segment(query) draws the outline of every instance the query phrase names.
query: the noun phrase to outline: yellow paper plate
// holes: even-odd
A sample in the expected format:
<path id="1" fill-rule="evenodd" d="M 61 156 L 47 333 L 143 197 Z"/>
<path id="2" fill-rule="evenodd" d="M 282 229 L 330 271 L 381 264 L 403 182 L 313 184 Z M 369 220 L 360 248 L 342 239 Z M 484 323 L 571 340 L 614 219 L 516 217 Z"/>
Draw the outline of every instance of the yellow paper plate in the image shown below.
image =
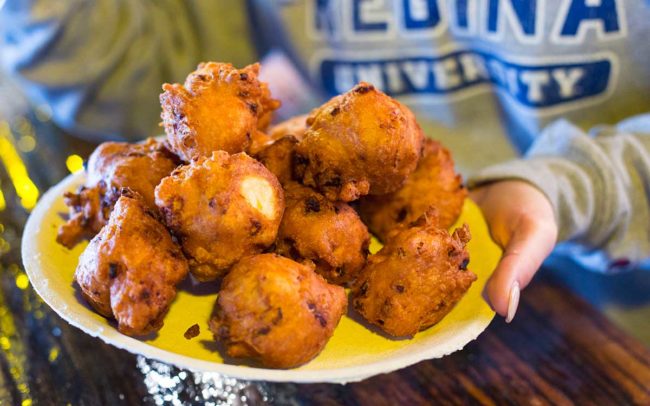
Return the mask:
<path id="1" fill-rule="evenodd" d="M 468 246 L 471 260 L 469 268 L 479 277 L 466 295 L 447 317 L 430 329 L 419 333 L 412 339 L 392 340 L 374 333 L 347 316 L 343 318 L 324 350 L 313 360 L 300 368 L 289 370 L 277 370 L 251 367 L 224 363 L 207 328 L 207 321 L 217 295 L 216 289 L 209 285 L 193 285 L 189 280 L 184 283 L 164 322 L 164 326 L 155 337 L 144 340 L 135 339 L 119 333 L 109 321 L 92 311 L 79 296 L 73 284 L 73 274 L 85 243 L 70 251 L 55 242 L 58 227 L 64 222 L 61 214 L 67 212 L 63 199 L 63 192 L 77 189 L 84 181 L 84 172 L 69 176 L 45 194 L 32 213 L 26 225 L 22 242 L 23 262 L 32 285 L 45 302 L 64 319 L 85 332 L 119 348 L 192 370 L 217 372 L 234 377 L 252 380 L 305 382 L 350 382 L 399 369 L 426 359 L 437 358 L 458 350 L 474 339 L 488 326 L 495 314 L 481 298 L 481 292 L 488 277 L 500 258 L 501 251 L 491 240 L 479 209 L 468 198 L 458 223 L 466 222 L 470 225 L 472 239 Z M 183 333 L 196 322 L 202 331 L 199 336 L 191 340 L 184 339 Z"/>

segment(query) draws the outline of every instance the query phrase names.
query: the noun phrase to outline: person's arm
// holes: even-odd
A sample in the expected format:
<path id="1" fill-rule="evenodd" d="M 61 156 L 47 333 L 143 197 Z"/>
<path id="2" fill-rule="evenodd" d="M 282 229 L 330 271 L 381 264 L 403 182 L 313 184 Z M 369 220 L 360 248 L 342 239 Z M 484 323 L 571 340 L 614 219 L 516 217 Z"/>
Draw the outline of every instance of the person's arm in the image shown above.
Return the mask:
<path id="1" fill-rule="evenodd" d="M 558 121 L 546 128 L 524 158 L 487 168 L 469 181 L 472 195 L 484 212 L 494 238 L 504 249 L 504 256 L 487 285 L 485 295 L 495 310 L 510 320 L 514 314 L 519 289 L 526 286 L 557 241 L 573 241 L 605 252 L 614 264 L 640 261 L 650 257 L 650 114 L 627 120 L 615 127 L 599 127 L 588 134 L 566 121 Z M 602 270 L 606 270 L 608 265 L 604 264 Z"/>
<path id="2" fill-rule="evenodd" d="M 158 100 L 162 83 L 171 80 L 180 80 L 200 62 L 201 54 L 199 40 L 192 6 L 182 1 L 165 0 L 157 1 L 72 0 L 68 1 L 34 0 L 7 0 L 0 10 L 0 61 L 5 71 L 14 78 L 35 104 L 45 103 L 50 107 L 55 123 L 71 133 L 94 139 L 135 139 L 159 133 L 160 108 Z"/>

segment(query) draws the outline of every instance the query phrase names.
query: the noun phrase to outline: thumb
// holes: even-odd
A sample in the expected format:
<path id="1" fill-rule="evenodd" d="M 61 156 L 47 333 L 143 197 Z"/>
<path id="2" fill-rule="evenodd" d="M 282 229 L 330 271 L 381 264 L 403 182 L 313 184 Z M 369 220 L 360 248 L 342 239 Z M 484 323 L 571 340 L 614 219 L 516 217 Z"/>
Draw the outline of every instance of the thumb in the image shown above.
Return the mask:
<path id="1" fill-rule="evenodd" d="M 505 245 L 503 256 L 486 285 L 483 295 L 488 302 L 497 313 L 506 318 L 506 322 L 510 322 L 513 318 L 518 306 L 520 290 L 527 286 L 545 259 L 553 249 L 557 235 L 555 228 L 535 220 L 522 218 Z"/>

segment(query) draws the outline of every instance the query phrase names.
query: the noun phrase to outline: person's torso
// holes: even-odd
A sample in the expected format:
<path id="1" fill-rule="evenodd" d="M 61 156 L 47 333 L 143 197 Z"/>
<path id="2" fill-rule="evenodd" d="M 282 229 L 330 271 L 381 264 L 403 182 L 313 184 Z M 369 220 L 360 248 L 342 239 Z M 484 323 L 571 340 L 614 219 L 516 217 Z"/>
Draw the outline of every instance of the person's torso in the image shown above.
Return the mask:
<path id="1" fill-rule="evenodd" d="M 526 150 L 542 127 L 554 119 L 564 117 L 586 128 L 601 123 L 612 123 L 650 108 L 650 2 L 614 0 L 362 0 L 261 1 L 249 0 L 255 38 L 263 49 L 283 49 L 314 86 L 330 96 L 346 91 L 359 81 L 368 81 L 410 106 L 415 112 L 427 135 L 441 140 L 452 149 L 463 172 L 467 173 L 492 163 L 502 161 Z"/>

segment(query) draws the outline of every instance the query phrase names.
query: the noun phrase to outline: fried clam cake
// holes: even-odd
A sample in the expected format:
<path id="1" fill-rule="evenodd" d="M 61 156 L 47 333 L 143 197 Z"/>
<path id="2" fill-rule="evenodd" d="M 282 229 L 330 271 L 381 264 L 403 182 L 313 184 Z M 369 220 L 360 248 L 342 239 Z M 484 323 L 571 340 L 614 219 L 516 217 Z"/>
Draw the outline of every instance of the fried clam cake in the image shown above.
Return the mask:
<path id="1" fill-rule="evenodd" d="M 352 201 L 369 194 L 374 195 L 390 193 L 399 189 L 416 167 L 420 156 L 424 139 L 422 132 L 412 112 L 405 106 L 365 82 L 361 82 L 348 92 L 332 99 L 310 114 L 304 136 L 295 148 L 294 171 L 303 184 L 316 188 L 331 200 Z"/>
<path id="2" fill-rule="evenodd" d="M 318 192 L 308 187 L 293 182 L 285 185 L 286 209 L 281 223 L 276 244 L 276 252 L 300 262 L 309 262 L 314 264 L 315 270 L 331 283 L 345 285 L 353 282 L 359 272 L 365 266 L 370 241 L 370 237 L 367 229 L 353 208 L 344 202 L 331 202 Z"/>
<path id="3" fill-rule="evenodd" d="M 256 154 L 255 157 L 268 168 L 271 172 L 275 174 L 279 181 L 284 185 L 294 180 L 293 165 L 294 154 L 295 148 L 299 141 L 292 135 L 287 135 L 275 141 Z"/>
<path id="4" fill-rule="evenodd" d="M 188 275 L 189 267 L 179 245 L 174 242 L 169 232 L 157 218 L 157 214 L 151 209 L 138 194 L 127 190 L 117 201 L 106 226 L 94 237 L 81 255 L 75 274 L 75 280 L 81 290 L 83 296 L 100 315 L 117 320 L 119 331 L 130 336 L 141 336 L 157 331 L 162 327 L 164 318 L 176 294 L 176 286 Z"/>
<path id="5" fill-rule="evenodd" d="M 84 238 L 92 238 L 107 222 L 113 207 L 120 195 L 123 188 L 128 188 L 138 193 L 149 207 L 154 207 L 154 189 L 161 179 L 169 175 L 181 162 L 168 150 L 164 144 L 152 138 L 141 143 L 107 142 L 99 145 L 89 158 L 87 168 L 87 181 L 77 192 L 66 192 L 64 196 L 65 202 L 69 209 L 69 220 L 60 227 L 56 241 L 70 249 Z"/>
<path id="6" fill-rule="evenodd" d="M 439 226 L 434 210 L 429 210 L 413 224 L 395 229 L 388 238 L 384 247 L 376 254 L 370 257 L 367 265 L 361 272 L 351 294 L 353 307 L 357 311 L 368 321 L 392 336 L 410 336 L 437 323 L 450 312 L 476 279 L 476 275 L 468 270 L 469 254 L 465 248 L 470 238 L 469 227 L 465 225 L 457 229 L 450 235 L 446 229 Z"/>
<path id="7" fill-rule="evenodd" d="M 393 193 L 375 196 L 366 196 L 360 200 L 359 210 L 362 218 L 374 235 L 384 241 L 390 232 L 400 224 L 408 224 L 418 219 L 429 207 L 434 206 L 437 210 L 440 226 L 444 228 L 450 228 L 458 218 L 462 210 L 467 191 L 463 185 L 462 178 L 454 169 L 454 164 L 450 151 L 434 140 L 426 139 L 422 157 L 416 169 L 408 178 L 402 188 Z"/>
<path id="8" fill-rule="evenodd" d="M 180 242 L 190 263 L 192 275 L 201 281 L 215 280 L 226 274 L 230 267 L 245 256 L 259 253 L 271 246 L 275 240 L 285 206 L 283 190 L 277 178 L 263 165 L 243 152 L 231 155 L 224 151 L 216 151 L 208 158 L 200 158 L 185 166 L 180 167 L 158 185 L 155 191 L 156 203 L 169 227 Z"/>
<path id="9" fill-rule="evenodd" d="M 307 128 L 307 115 L 301 115 L 277 124 L 269 129 L 269 135 L 258 132 L 249 149 L 250 153 L 276 175 L 283 185 L 294 180 L 294 156 L 295 148 L 302 139 Z"/>
<path id="10" fill-rule="evenodd" d="M 231 272 L 224 278 L 209 325 L 217 341 L 223 343 L 229 356 L 240 358 L 252 358 L 271 368 L 292 368 L 310 361 L 324 348 L 347 307 L 347 299 L 343 287 L 328 284 L 321 276 L 313 272 L 313 268 L 274 254 L 261 254 L 244 258 L 234 266 Z"/>
<path id="11" fill-rule="evenodd" d="M 301 141 L 307 128 L 307 121 L 308 115 L 299 115 L 301 116 L 296 116 L 274 125 L 269 128 L 266 133 L 259 131 L 253 136 L 251 144 L 248 149 L 247 152 L 254 156 L 256 156 L 259 152 L 279 139 L 289 136 L 294 137 L 297 141 Z"/>
<path id="12" fill-rule="evenodd" d="M 239 69 L 228 63 L 209 62 L 200 64 L 196 70 L 188 75 L 184 84 L 164 84 L 160 100 L 162 108 L 161 118 L 171 148 L 180 158 L 187 162 L 200 157 L 210 157 L 214 151 L 222 150 L 232 154 L 247 150 L 255 133 L 269 125 L 271 113 L 280 106 L 280 102 L 272 98 L 268 86 L 258 80 L 260 64 L 255 64 Z"/>

